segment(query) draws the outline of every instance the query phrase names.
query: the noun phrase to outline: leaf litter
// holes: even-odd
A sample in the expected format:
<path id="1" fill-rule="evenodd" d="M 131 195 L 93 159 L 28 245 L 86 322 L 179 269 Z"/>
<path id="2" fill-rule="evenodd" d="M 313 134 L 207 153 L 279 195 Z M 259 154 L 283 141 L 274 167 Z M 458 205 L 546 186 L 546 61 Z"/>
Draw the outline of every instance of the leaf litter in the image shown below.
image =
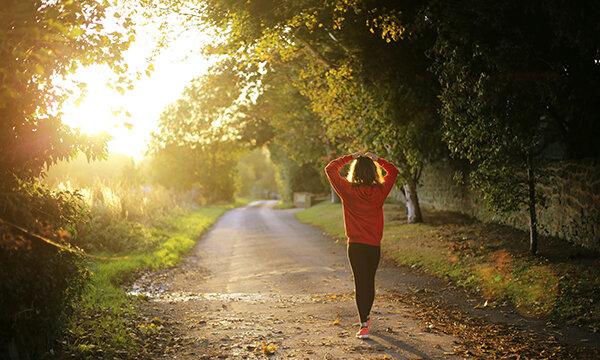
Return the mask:
<path id="1" fill-rule="evenodd" d="M 442 333 L 454 336 L 461 339 L 454 344 L 454 351 L 443 353 L 447 355 L 454 355 L 467 358 L 486 359 L 599 359 L 600 355 L 597 349 L 563 345 L 558 342 L 556 338 L 538 333 L 532 330 L 524 330 L 514 325 L 507 323 L 494 323 L 481 318 L 473 317 L 455 309 L 434 295 L 424 291 L 416 292 L 395 292 L 388 295 L 392 301 L 396 301 L 414 307 L 417 311 L 413 312 L 413 317 L 419 320 L 424 325 L 423 332 Z"/>

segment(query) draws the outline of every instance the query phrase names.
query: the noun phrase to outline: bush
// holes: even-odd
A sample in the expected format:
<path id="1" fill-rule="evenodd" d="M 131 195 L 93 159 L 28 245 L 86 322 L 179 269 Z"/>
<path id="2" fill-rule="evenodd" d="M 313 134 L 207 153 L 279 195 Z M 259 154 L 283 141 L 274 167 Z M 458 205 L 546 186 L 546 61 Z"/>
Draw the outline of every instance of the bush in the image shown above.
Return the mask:
<path id="1" fill-rule="evenodd" d="M 78 195 L 66 192 L 55 193 L 34 184 L 22 184 L 18 189 L 2 189 L 0 202 L 4 205 L 0 211 L 0 236 L 0 358 L 8 357 L 9 347 L 22 358 L 39 358 L 52 345 L 52 341 L 58 334 L 71 309 L 70 304 L 80 296 L 86 274 L 80 256 L 59 247 L 69 247 L 70 235 L 65 229 L 71 227 L 80 213 Z M 49 239 L 59 246 L 46 243 L 39 236 Z"/>
<path id="2" fill-rule="evenodd" d="M 55 247 L 39 241 L 32 242 L 29 249 L 8 250 L 4 249 L 0 250 L 0 309 L 0 338 L 4 340 L 4 349 L 0 353 L 0 357 L 4 358 L 6 347 L 10 345 L 17 349 L 22 358 L 27 358 L 26 354 L 33 358 L 38 358 L 52 346 L 52 341 L 59 333 L 72 309 L 70 305 L 80 294 L 81 287 L 86 278 L 86 271 L 82 265 L 81 258 L 73 253 L 59 250 Z"/>
<path id="3" fill-rule="evenodd" d="M 141 224 L 125 220 L 121 220 L 99 215 L 91 215 L 89 222 L 79 225 L 78 232 L 77 244 L 87 252 L 96 253 L 103 252 L 116 253 L 130 252 L 140 248 L 152 247 L 152 241 L 150 236 Z"/>
<path id="4" fill-rule="evenodd" d="M 156 250 L 162 237 L 151 235 L 146 225 L 156 224 L 161 225 L 166 217 L 175 213 L 180 209 L 194 206 L 196 197 L 192 194 L 179 194 L 160 186 L 146 187 L 119 181 L 98 181 L 89 187 L 73 191 L 68 184 L 63 184 L 55 191 L 34 183 L 21 184 L 19 188 L 0 191 L 0 231 L 0 358 L 9 358 L 9 351 L 18 353 L 19 358 L 39 358 L 54 346 L 53 342 L 65 328 L 74 304 L 82 305 L 82 290 L 88 279 L 88 273 L 81 256 L 75 253 L 79 251 L 78 247 L 89 253 L 140 253 Z M 45 242 L 42 238 L 49 239 L 54 245 Z M 131 272 L 123 272 L 123 276 L 131 276 Z"/>

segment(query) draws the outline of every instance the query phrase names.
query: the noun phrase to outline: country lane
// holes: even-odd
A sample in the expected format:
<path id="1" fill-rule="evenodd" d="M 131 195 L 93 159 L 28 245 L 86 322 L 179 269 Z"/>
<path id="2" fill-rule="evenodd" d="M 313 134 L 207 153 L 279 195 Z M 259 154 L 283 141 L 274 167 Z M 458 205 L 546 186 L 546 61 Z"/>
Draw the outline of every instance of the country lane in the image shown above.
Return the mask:
<path id="1" fill-rule="evenodd" d="M 411 308 L 394 300 L 389 291 L 405 287 L 402 276 L 394 267 L 380 266 L 377 276 L 377 293 L 372 313 L 371 339 L 363 341 L 354 337 L 358 324 L 354 300 L 352 275 L 347 261 L 345 245 L 324 236 L 319 230 L 299 222 L 293 214 L 295 210 L 275 210 L 275 201 L 260 201 L 226 212 L 200 240 L 192 252 L 175 268 L 142 278 L 134 287 L 148 295 L 143 311 L 145 318 L 160 329 L 152 355 L 158 359 L 257 359 L 450 359 L 455 338 L 447 335 L 432 333 L 410 317 Z"/>

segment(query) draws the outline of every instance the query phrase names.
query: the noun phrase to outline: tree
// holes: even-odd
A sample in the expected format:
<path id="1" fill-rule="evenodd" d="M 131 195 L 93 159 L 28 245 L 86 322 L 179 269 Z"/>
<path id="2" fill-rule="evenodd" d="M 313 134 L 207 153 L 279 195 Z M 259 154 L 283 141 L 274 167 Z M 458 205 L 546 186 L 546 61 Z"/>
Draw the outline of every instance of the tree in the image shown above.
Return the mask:
<path id="1" fill-rule="evenodd" d="M 124 18 L 118 22 L 118 31 L 108 32 L 102 26 L 112 12 L 107 1 L 85 0 L 78 1 L 8 0 L 2 2 L 0 21 L 0 195 L 0 278 L 2 296 L 0 300 L 0 347 L 6 350 L 8 342 L 24 358 L 41 358 L 59 329 L 62 318 L 78 295 L 84 278 L 80 259 L 72 253 L 63 250 L 69 248 L 70 230 L 81 214 L 76 195 L 63 192 L 54 193 L 32 182 L 47 168 L 59 160 L 73 158 L 80 150 L 90 158 L 104 156 L 107 137 L 92 138 L 70 128 L 61 122 L 61 104 L 70 94 L 69 90 L 57 86 L 57 81 L 83 66 L 94 64 L 106 64 L 114 69 L 117 75 L 123 75 L 126 70 L 121 54 L 133 39 L 130 20 Z M 62 248 L 41 241 L 40 236 L 49 239 Z"/>
<path id="2" fill-rule="evenodd" d="M 240 83 L 238 73 L 222 64 L 221 68 L 191 82 L 185 89 L 180 99 L 168 106 L 159 118 L 159 131 L 153 134 L 149 154 L 154 157 L 153 171 L 158 182 L 169 187 L 179 189 L 189 189 L 198 186 L 206 201 L 211 202 L 222 200 L 231 200 L 235 192 L 236 163 L 240 153 L 236 134 L 228 124 L 235 116 L 234 105 L 242 90 L 236 85 Z"/>
<path id="3" fill-rule="evenodd" d="M 428 32 L 412 37 L 405 28 L 410 25 L 416 29 L 418 4 L 405 3 L 401 9 L 394 2 L 338 1 L 327 3 L 306 1 L 281 4 L 275 1 L 246 2 L 205 1 L 200 8 L 206 22 L 228 30 L 228 38 L 213 51 L 228 56 L 244 57 L 246 61 L 265 64 L 265 71 L 280 71 L 284 66 L 291 81 L 309 101 L 310 110 L 321 120 L 327 142 L 345 151 L 354 151 L 358 148 L 368 148 L 394 160 L 402 170 L 400 179 L 403 183 L 409 211 L 409 222 L 421 222 L 420 209 L 416 189 L 423 162 L 436 158 L 441 152 L 439 136 L 439 119 L 435 109 L 438 103 L 436 97 L 437 84 L 427 69 L 429 62 L 423 51 L 433 42 Z"/>
<path id="4" fill-rule="evenodd" d="M 490 2 L 473 1 L 460 9 L 443 2 L 434 2 L 428 17 L 437 29 L 439 37 L 432 53 L 436 60 L 434 68 L 442 86 L 441 96 L 444 127 L 444 139 L 453 155 L 468 160 L 474 167 L 470 175 L 471 186 L 480 192 L 493 210 L 504 212 L 527 208 L 530 220 L 530 252 L 537 252 L 537 234 L 536 205 L 544 200 L 537 189 L 539 162 L 548 156 L 547 149 L 551 147 L 562 149 L 564 156 L 575 155 L 598 156 L 600 147 L 589 142 L 600 134 L 597 118 L 600 112 L 589 100 L 589 96 L 598 96 L 600 71 L 596 60 L 600 45 L 597 37 L 598 25 L 589 15 L 597 8 L 591 1 L 580 4 L 576 8 L 561 2 L 537 3 L 523 3 L 518 1 Z"/>
<path id="5" fill-rule="evenodd" d="M 268 149 L 276 170 L 276 177 L 277 183 L 282 200 L 288 202 L 292 202 L 294 192 L 306 192 L 319 194 L 327 191 L 327 187 L 323 184 L 322 175 L 323 171 L 321 166 L 316 166 L 314 160 L 307 163 L 298 163 L 282 146 L 275 142 L 268 145 Z"/>
<path id="6" fill-rule="evenodd" d="M 243 115 L 237 125 L 242 140 L 248 143 L 261 146 L 266 144 L 271 154 L 271 160 L 277 164 L 280 191 L 284 200 L 291 201 L 293 192 L 302 191 L 321 193 L 327 188 L 323 185 L 326 181 L 322 171 L 327 161 L 327 151 L 330 146 L 320 119 L 310 109 L 308 99 L 301 95 L 297 88 L 293 86 L 287 69 L 277 71 L 271 70 L 261 77 L 260 93 L 255 100 L 244 104 L 240 109 Z"/>
<path id="7" fill-rule="evenodd" d="M 278 191 L 276 182 L 275 169 L 269 157 L 269 152 L 263 147 L 254 150 L 240 157 L 237 165 L 239 177 L 239 195 L 244 197 L 259 198 L 271 198 Z"/>
<path id="8" fill-rule="evenodd" d="M 119 75 L 127 71 L 121 55 L 133 38 L 130 19 L 120 21 L 121 31 L 107 32 L 102 25 L 109 13 L 109 3 L 92 0 L 74 1 L 25 1 L 11 0 L 3 3 L 0 42 L 0 57 L 2 65 L 0 69 L 0 101 L 1 135 L 0 148 L 0 176 L 4 184 L 15 184 L 15 179 L 31 179 L 39 175 L 45 167 L 61 159 L 73 158 L 80 150 L 91 158 L 103 155 L 107 137 L 93 138 L 84 135 L 62 124 L 60 118 L 60 107 L 65 98 L 70 95 L 70 91 L 57 86 L 55 80 L 65 76 L 80 67 L 92 64 L 109 64 Z"/>

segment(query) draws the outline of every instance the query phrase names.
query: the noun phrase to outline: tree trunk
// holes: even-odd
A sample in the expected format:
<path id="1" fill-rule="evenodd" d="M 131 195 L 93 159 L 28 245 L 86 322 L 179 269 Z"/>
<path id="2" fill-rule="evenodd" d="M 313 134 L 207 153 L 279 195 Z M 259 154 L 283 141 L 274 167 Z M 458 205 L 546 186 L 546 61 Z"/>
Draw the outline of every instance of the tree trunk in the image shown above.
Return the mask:
<path id="1" fill-rule="evenodd" d="M 423 221 L 421 211 L 417 194 L 417 190 L 415 184 L 404 184 L 403 187 L 403 192 L 405 197 L 408 214 L 407 219 L 407 223 L 419 223 Z"/>
<path id="2" fill-rule="evenodd" d="M 529 154 L 527 160 L 528 170 L 527 168 L 528 180 L 529 196 L 528 203 L 530 223 L 530 237 L 529 250 L 531 254 L 536 254 L 537 250 L 538 241 L 537 224 L 536 203 L 535 194 L 535 179 L 534 174 L 533 163 L 531 154 Z"/>
<path id="3" fill-rule="evenodd" d="M 332 186 L 330 186 L 331 194 L 331 203 L 336 204 L 341 203 L 341 200 L 338 194 L 337 194 Z"/>
<path id="4" fill-rule="evenodd" d="M 331 203 L 336 204 L 337 204 L 341 203 L 341 199 L 337 193 L 336 193 L 334 189 L 330 184 L 331 199 Z M 332 154 L 331 146 L 328 141 L 326 144 L 326 146 L 327 158 L 331 158 Z"/>

